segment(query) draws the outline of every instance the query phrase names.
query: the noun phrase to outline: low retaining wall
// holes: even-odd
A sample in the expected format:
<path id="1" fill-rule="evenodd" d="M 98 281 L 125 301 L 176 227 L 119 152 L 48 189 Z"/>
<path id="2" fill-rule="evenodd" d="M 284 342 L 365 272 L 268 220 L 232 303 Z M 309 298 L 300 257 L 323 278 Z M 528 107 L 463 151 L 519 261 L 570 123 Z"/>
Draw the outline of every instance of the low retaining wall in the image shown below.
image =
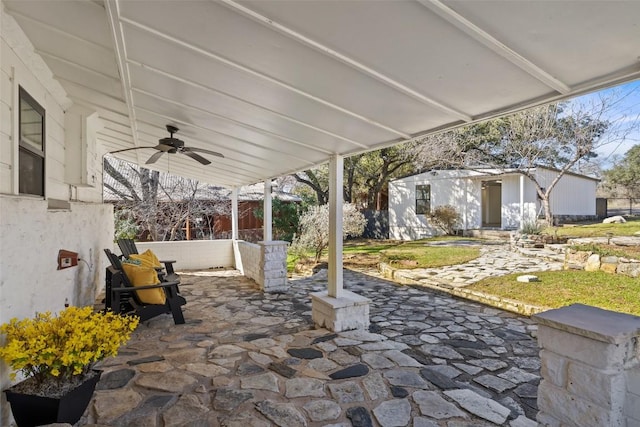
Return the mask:
<path id="1" fill-rule="evenodd" d="M 586 271 L 603 271 L 614 274 L 620 274 L 635 278 L 640 276 L 640 261 L 616 256 L 602 256 L 591 251 L 580 251 L 566 247 L 565 256 L 565 260 L 564 269 L 583 269 Z"/>
<path id="2" fill-rule="evenodd" d="M 285 290 L 287 287 L 287 268 L 286 263 L 288 242 L 284 241 L 263 241 L 256 244 L 242 241 L 238 241 L 238 252 L 241 259 L 243 274 L 256 282 L 264 292 L 276 292 Z"/>
<path id="3" fill-rule="evenodd" d="M 242 271 L 245 276 L 253 280 L 257 283 L 259 279 L 259 269 L 261 250 L 260 246 L 257 244 L 244 241 L 238 241 L 237 244 L 239 255 L 241 259 Z"/>

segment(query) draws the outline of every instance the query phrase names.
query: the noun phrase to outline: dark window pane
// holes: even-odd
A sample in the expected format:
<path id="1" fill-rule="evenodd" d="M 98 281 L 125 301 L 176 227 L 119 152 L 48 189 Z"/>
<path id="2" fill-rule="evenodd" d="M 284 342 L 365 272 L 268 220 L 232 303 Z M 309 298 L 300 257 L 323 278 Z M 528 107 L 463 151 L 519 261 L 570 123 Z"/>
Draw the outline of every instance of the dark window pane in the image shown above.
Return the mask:
<path id="1" fill-rule="evenodd" d="M 45 158 L 45 110 L 21 86 L 19 89 L 19 172 L 18 185 L 20 194 L 28 194 L 44 196 Z"/>
<path id="2" fill-rule="evenodd" d="M 30 194 L 44 196 L 44 181 L 43 177 L 44 167 L 44 159 L 41 157 L 22 148 L 19 151 L 19 193 L 24 194 Z"/>
<path id="3" fill-rule="evenodd" d="M 426 185 L 416 185 L 416 214 L 430 214 L 430 185 L 428 184 Z"/>

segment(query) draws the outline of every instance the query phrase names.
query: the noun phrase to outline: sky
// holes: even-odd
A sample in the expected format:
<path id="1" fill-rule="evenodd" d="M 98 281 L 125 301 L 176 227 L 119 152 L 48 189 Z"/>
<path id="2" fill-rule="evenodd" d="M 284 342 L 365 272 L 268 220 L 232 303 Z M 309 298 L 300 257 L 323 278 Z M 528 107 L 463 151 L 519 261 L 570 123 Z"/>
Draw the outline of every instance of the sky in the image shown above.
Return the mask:
<path id="1" fill-rule="evenodd" d="M 612 166 L 617 157 L 622 157 L 633 146 L 640 143 L 640 79 L 632 82 L 575 98 L 570 102 L 582 107 L 589 108 L 598 103 L 602 98 L 617 99 L 612 104 L 612 108 L 605 113 L 606 119 L 612 122 L 611 129 L 619 129 L 619 132 L 611 132 L 610 135 L 614 137 L 612 142 L 608 142 L 597 149 L 598 161 L 602 162 L 603 168 L 607 169 Z M 615 138 L 616 134 L 625 134 L 624 138 Z"/>

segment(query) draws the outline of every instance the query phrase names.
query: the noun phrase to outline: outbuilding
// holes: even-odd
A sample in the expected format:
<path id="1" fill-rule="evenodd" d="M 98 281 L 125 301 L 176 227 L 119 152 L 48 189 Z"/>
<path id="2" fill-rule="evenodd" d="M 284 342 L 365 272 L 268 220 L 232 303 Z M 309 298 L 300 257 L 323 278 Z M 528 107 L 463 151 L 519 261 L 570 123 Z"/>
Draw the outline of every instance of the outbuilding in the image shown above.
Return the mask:
<path id="1" fill-rule="evenodd" d="M 454 206 L 460 216 L 459 230 L 491 229 L 512 230 L 520 229 L 525 224 L 534 222 L 543 215 L 542 204 L 532 180 L 515 169 L 459 169 L 455 170 L 434 170 L 396 180 L 389 183 L 389 216 L 390 238 L 402 240 L 411 240 L 441 234 L 429 219 L 435 207 L 446 205 Z M 550 201 L 554 221 L 589 219 L 596 218 L 596 187 L 599 179 L 571 172 L 563 175 L 552 191 Z M 559 172 L 551 168 L 537 167 L 528 171 L 544 186 L 552 182 Z"/>

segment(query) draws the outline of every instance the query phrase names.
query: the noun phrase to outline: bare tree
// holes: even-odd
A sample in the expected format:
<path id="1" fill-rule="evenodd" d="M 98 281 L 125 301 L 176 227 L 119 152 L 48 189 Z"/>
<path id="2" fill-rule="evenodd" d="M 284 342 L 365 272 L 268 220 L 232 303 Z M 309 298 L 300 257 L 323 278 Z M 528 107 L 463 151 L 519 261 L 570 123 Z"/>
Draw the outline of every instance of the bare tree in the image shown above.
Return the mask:
<path id="1" fill-rule="evenodd" d="M 151 240 L 179 240 L 185 237 L 183 231 L 193 226 L 193 220 L 211 217 L 217 214 L 230 216 L 231 204 L 225 192 L 219 188 L 207 186 L 197 181 L 154 171 L 106 156 L 104 160 L 105 177 L 104 182 L 105 199 L 114 201 L 119 209 L 126 209 L 147 238 Z M 212 238 L 214 231 L 211 225 L 202 220 L 197 229 L 208 229 L 208 236 Z"/>

